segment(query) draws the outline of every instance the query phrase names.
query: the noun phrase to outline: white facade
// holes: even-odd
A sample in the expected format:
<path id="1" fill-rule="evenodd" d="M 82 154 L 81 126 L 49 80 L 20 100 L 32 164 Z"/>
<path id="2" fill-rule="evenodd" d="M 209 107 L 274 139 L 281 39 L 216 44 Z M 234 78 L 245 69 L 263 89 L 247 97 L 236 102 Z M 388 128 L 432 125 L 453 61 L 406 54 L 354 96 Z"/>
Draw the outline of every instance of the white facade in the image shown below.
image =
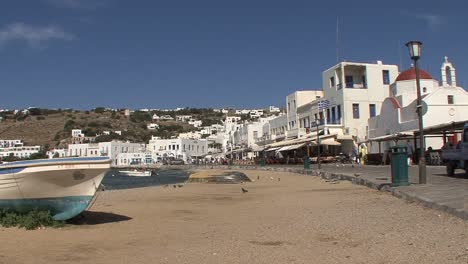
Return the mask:
<path id="1" fill-rule="evenodd" d="M 281 111 L 279 107 L 273 106 L 269 106 L 269 112 L 272 113 L 277 113 Z"/>
<path id="2" fill-rule="evenodd" d="M 178 136 L 178 138 L 193 139 L 200 139 L 201 137 L 201 133 L 195 132 L 188 132 L 186 133 L 180 133 Z"/>
<path id="3" fill-rule="evenodd" d="M 420 69 L 420 77 L 423 111 L 423 122 L 424 128 L 451 122 L 464 121 L 468 119 L 468 93 L 461 87 L 456 86 L 455 68 L 446 59 L 441 69 L 442 81 L 441 87 L 429 74 Z M 392 95 L 384 100 L 379 116 L 369 119 L 369 139 L 373 138 L 403 132 L 411 132 L 419 129 L 418 118 L 416 110 L 417 96 L 416 91 L 415 72 L 414 67 L 401 73 L 391 87 Z M 437 137 L 425 138 L 426 146 L 434 149 L 438 149 L 442 147 L 444 143 L 442 139 Z M 371 144 L 370 152 L 379 153 L 378 144 Z M 381 146 L 381 151 L 385 150 L 392 145 L 388 142 Z"/>
<path id="4" fill-rule="evenodd" d="M 136 153 L 119 153 L 116 158 L 116 165 L 119 166 L 123 166 L 142 165 L 148 165 L 152 164 L 156 162 L 153 158 L 152 154 L 148 152 L 138 152 Z"/>
<path id="5" fill-rule="evenodd" d="M 152 130 L 158 129 L 159 127 L 159 125 L 155 123 L 150 123 L 147 125 L 147 129 Z"/>
<path id="6" fill-rule="evenodd" d="M 42 147 L 38 146 L 25 146 L 22 140 L 0 140 L 0 157 L 5 157 L 12 156 L 22 158 L 28 158 L 31 154 L 38 153 Z"/>
<path id="7" fill-rule="evenodd" d="M 67 157 L 68 151 L 69 150 L 65 149 L 61 148 L 63 149 L 55 149 L 48 151 L 47 151 L 46 155 L 47 155 L 49 159 L 56 157 L 60 158 Z"/>
<path id="8" fill-rule="evenodd" d="M 197 128 L 201 126 L 202 125 L 202 121 L 200 120 L 192 120 L 187 123 Z"/>
<path id="9" fill-rule="evenodd" d="M 398 74 L 398 67 L 395 65 L 387 65 L 379 61 L 375 64 L 348 62 L 342 62 L 330 68 L 322 73 L 322 84 L 324 95 L 323 100 L 327 100 L 330 104 L 322 113 L 324 120 L 327 124 L 332 124 L 343 129 L 344 134 L 356 136 L 357 141 L 365 141 L 367 133 L 367 120 L 371 117 L 376 115 L 380 110 L 384 99 L 389 96 L 390 84 L 394 82 Z"/>
<path id="10" fill-rule="evenodd" d="M 147 146 L 147 150 L 161 157 L 168 156 L 184 159 L 187 163 L 192 157 L 200 157 L 208 154 L 208 144 L 206 139 L 198 139 L 200 140 L 180 138 L 176 139 L 161 139 L 154 137 L 149 141 L 149 144 Z"/>
<path id="11" fill-rule="evenodd" d="M 72 129 L 71 133 L 72 135 L 72 137 L 84 137 L 84 134 L 83 134 L 81 129 Z"/>
<path id="12" fill-rule="evenodd" d="M 121 153 L 131 153 L 142 152 L 144 149 L 144 144 L 126 142 L 116 141 L 110 142 L 91 143 L 79 144 L 68 144 L 68 156 L 87 157 L 106 156 L 112 159 L 112 165 L 117 165 L 117 155 Z"/>
<path id="13" fill-rule="evenodd" d="M 301 106 L 305 104 L 309 103 L 324 96 L 324 91 L 315 91 L 309 90 L 311 91 L 297 91 L 293 93 L 286 96 L 286 104 L 288 133 L 285 135 L 289 138 L 296 138 L 301 136 L 301 131 L 299 131 L 299 119 L 297 113 L 297 109 Z"/>

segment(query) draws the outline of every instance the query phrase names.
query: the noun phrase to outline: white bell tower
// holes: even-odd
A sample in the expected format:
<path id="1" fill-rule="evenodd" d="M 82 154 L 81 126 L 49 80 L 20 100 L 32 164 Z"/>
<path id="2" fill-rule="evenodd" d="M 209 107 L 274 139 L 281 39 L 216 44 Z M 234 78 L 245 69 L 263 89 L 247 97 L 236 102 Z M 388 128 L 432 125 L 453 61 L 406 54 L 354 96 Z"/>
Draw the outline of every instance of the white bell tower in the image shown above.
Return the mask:
<path id="1" fill-rule="evenodd" d="M 456 76 L 455 69 L 451 62 L 448 61 L 448 57 L 446 56 L 445 55 L 445 60 L 441 68 L 442 86 L 451 86 L 456 87 L 457 85 L 456 80 Z"/>

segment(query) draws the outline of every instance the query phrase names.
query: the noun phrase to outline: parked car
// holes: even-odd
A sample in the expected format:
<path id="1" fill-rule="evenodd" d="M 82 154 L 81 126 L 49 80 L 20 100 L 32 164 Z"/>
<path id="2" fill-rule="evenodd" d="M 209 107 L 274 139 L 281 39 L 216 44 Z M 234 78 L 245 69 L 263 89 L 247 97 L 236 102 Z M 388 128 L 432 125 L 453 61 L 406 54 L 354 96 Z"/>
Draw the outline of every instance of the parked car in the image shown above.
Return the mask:
<path id="1" fill-rule="evenodd" d="M 442 159 L 446 166 L 447 175 L 452 177 L 455 173 L 455 169 L 464 169 L 466 174 L 468 174 L 468 123 L 464 125 L 462 139 L 455 148 L 444 148 L 442 151 Z"/>

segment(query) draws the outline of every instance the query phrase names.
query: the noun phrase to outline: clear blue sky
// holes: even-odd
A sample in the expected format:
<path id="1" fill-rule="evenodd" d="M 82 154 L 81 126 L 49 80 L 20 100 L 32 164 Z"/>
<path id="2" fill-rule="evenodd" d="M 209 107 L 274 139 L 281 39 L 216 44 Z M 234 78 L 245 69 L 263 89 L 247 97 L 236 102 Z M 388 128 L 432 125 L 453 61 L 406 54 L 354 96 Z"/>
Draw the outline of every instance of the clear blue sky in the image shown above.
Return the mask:
<path id="1" fill-rule="evenodd" d="M 404 42 L 414 39 L 424 42 L 421 64 L 435 79 L 440 79 L 439 69 L 446 54 L 456 67 L 459 84 L 466 88 L 468 84 L 468 51 L 466 47 L 468 38 L 468 4 L 461 1 L 326 1 L 243 0 L 233 1 L 208 0 L 166 1 L 150 0 L 2 0 L 0 6 L 0 74 L 1 108 L 18 108 L 30 106 L 88 109 L 100 106 L 124 108 L 221 107 L 262 107 L 270 105 L 284 106 L 285 96 L 296 90 L 321 88 L 321 72 L 336 63 L 336 21 L 339 16 L 340 60 L 370 62 L 380 61 L 409 67 L 410 61 Z"/>

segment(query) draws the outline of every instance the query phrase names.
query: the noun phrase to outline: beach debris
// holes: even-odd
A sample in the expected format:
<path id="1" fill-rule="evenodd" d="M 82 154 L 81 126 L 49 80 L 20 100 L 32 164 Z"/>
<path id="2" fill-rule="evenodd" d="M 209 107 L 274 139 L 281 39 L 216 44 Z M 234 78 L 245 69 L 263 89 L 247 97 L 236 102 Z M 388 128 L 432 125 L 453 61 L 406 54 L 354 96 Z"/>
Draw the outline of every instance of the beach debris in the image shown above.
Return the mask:
<path id="1" fill-rule="evenodd" d="M 361 175 L 358 173 L 354 173 L 355 178 L 356 177 L 359 177 Z"/>
<path id="2" fill-rule="evenodd" d="M 259 178 L 261 177 L 257 176 L 257 180 L 261 179 Z"/>
<path id="3" fill-rule="evenodd" d="M 275 178 L 271 177 L 270 176 L 270 180 L 273 180 Z"/>
<path id="4" fill-rule="evenodd" d="M 176 185 L 180 188 L 185 187 L 183 186 L 185 185 L 181 184 Z"/>
<path id="5" fill-rule="evenodd" d="M 173 188 L 177 188 L 177 187 L 174 183 Z"/>
<path id="6" fill-rule="evenodd" d="M 167 184 L 165 184 L 164 187 L 165 188 L 169 187 L 169 185 Z"/>
<path id="7" fill-rule="evenodd" d="M 243 193 L 247 193 L 249 191 L 247 189 L 243 188 L 241 188 L 241 189 Z"/>
<path id="8" fill-rule="evenodd" d="M 280 177 L 278 177 L 278 181 L 281 181 Z"/>
<path id="9" fill-rule="evenodd" d="M 339 181 L 333 181 L 335 182 L 330 182 L 330 184 L 339 184 L 341 182 Z"/>

